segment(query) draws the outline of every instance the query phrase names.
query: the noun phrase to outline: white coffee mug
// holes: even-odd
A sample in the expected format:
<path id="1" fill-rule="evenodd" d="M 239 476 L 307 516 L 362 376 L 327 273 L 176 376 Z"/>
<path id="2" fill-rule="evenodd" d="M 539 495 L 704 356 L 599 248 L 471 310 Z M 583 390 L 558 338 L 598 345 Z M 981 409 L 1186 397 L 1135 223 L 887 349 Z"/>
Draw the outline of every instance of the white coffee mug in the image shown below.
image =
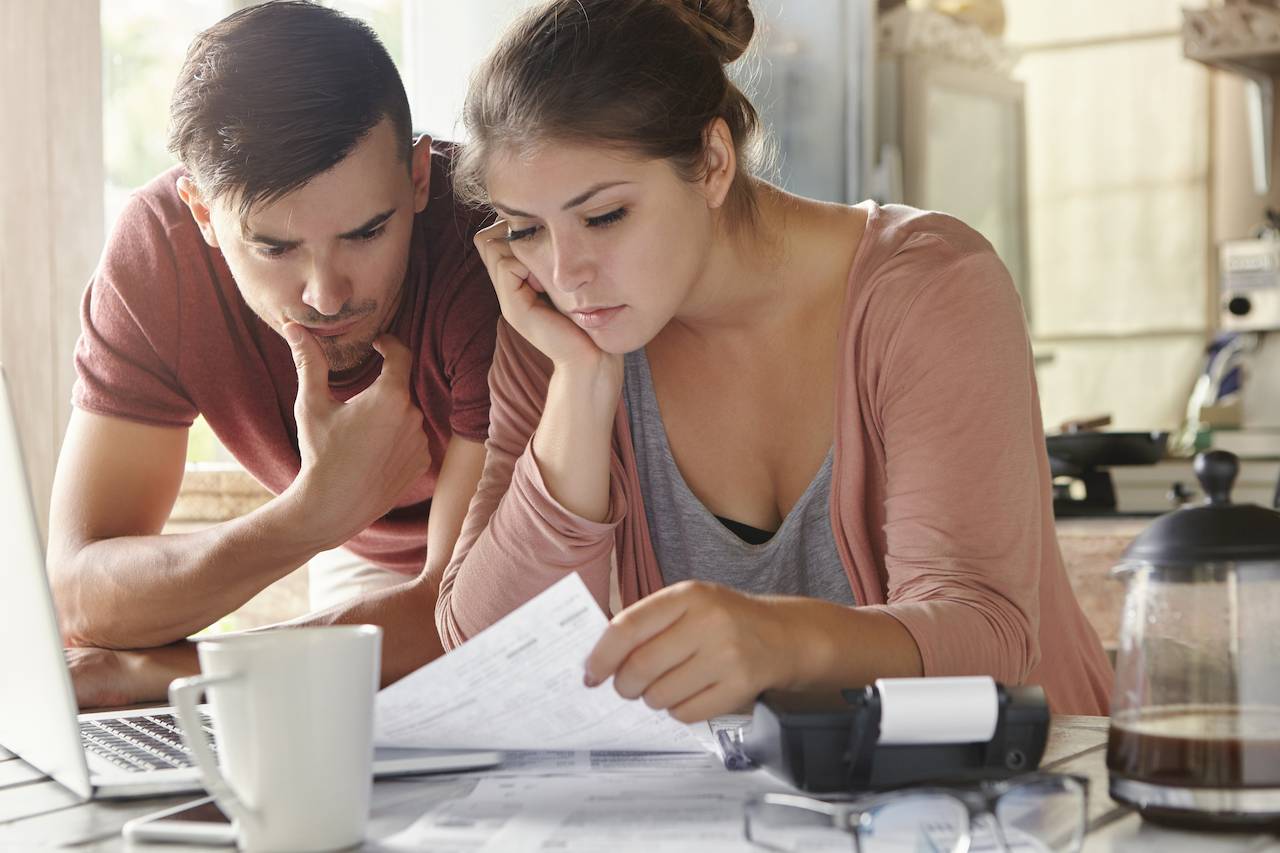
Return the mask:
<path id="1" fill-rule="evenodd" d="M 380 670 L 381 628 L 369 624 L 286 629 L 203 639 L 197 645 L 202 675 L 173 681 L 169 695 L 206 789 L 233 822 L 238 846 L 245 851 L 328 851 L 356 845 L 363 841 L 371 801 L 373 708 Z M 199 696 L 207 691 L 216 739 L 216 758 L 197 708 Z"/>

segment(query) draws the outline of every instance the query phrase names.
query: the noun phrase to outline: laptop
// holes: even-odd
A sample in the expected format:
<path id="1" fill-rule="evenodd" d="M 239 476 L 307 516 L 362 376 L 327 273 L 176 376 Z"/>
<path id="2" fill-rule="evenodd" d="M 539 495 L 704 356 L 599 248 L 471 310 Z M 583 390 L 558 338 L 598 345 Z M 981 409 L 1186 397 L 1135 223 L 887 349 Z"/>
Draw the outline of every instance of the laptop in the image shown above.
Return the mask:
<path id="1" fill-rule="evenodd" d="M 47 577 L 43 547 L 39 537 L 9 393 L 0 366 L 0 528 L 7 567 L 0 569 L 0 744 L 84 799 L 141 797 L 201 790 L 200 779 L 177 727 L 172 707 L 79 715 Z M 377 749 L 374 764 L 375 777 L 455 772 L 495 766 L 502 761 L 502 753 L 491 751 Z M 205 719 L 212 736 L 211 720 Z"/>

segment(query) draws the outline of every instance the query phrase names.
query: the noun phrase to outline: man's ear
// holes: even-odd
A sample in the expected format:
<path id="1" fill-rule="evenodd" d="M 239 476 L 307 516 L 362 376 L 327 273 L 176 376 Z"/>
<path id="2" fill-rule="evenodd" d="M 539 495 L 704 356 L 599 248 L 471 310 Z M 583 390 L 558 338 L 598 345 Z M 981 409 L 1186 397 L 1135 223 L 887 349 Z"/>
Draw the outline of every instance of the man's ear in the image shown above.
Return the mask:
<path id="1" fill-rule="evenodd" d="M 209 206 L 201 194 L 197 185 L 190 177 L 185 175 L 178 178 L 176 185 L 180 197 L 190 211 L 206 243 L 213 248 L 218 248 L 218 243 L 215 231 L 212 225 Z"/>
<path id="2" fill-rule="evenodd" d="M 737 172 L 736 152 L 732 135 L 727 124 L 723 118 L 716 118 L 709 124 L 704 132 L 704 146 L 705 172 L 701 180 L 699 187 L 709 206 L 714 209 L 723 206 Z"/>
<path id="3" fill-rule="evenodd" d="M 411 153 L 411 175 L 414 188 L 414 212 L 422 212 L 427 205 L 431 183 L 431 150 L 432 140 L 429 135 L 423 134 L 414 142 Z"/>

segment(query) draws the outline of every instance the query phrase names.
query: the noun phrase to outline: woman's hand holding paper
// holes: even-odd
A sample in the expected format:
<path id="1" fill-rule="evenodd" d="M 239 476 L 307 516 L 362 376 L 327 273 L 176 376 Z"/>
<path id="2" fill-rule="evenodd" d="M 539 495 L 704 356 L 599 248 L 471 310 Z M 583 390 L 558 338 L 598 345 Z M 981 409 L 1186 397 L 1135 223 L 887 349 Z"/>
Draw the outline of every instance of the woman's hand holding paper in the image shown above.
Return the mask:
<path id="1" fill-rule="evenodd" d="M 586 662 L 585 684 L 593 687 L 612 677 L 618 693 L 626 698 L 642 698 L 653 709 L 667 710 L 677 721 L 692 722 L 750 707 L 759 692 L 791 683 L 796 652 L 791 646 L 796 635 L 779 604 L 769 599 L 748 595 L 717 584 L 685 581 L 661 590 L 616 615 Z"/>

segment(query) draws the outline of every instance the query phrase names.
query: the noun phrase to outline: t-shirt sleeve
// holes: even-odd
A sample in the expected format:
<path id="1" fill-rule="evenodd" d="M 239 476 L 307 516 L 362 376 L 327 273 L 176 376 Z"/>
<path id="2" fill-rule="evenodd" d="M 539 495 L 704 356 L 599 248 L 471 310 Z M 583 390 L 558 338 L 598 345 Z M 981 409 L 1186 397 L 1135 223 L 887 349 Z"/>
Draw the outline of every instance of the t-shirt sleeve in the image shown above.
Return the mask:
<path id="1" fill-rule="evenodd" d="M 86 411 L 159 426 L 190 427 L 198 411 L 179 382 L 180 284 L 171 236 L 145 198 L 134 194 L 119 217 L 81 304 L 81 333 L 73 356 L 77 376 L 72 395 L 73 405 Z"/>
<path id="2" fill-rule="evenodd" d="M 458 267 L 452 303 L 446 317 L 443 332 L 444 369 L 451 391 L 450 425 L 453 434 L 481 443 L 488 437 L 490 410 L 488 375 L 494 354 L 499 308 L 489 277 L 478 253 L 469 250 Z"/>

